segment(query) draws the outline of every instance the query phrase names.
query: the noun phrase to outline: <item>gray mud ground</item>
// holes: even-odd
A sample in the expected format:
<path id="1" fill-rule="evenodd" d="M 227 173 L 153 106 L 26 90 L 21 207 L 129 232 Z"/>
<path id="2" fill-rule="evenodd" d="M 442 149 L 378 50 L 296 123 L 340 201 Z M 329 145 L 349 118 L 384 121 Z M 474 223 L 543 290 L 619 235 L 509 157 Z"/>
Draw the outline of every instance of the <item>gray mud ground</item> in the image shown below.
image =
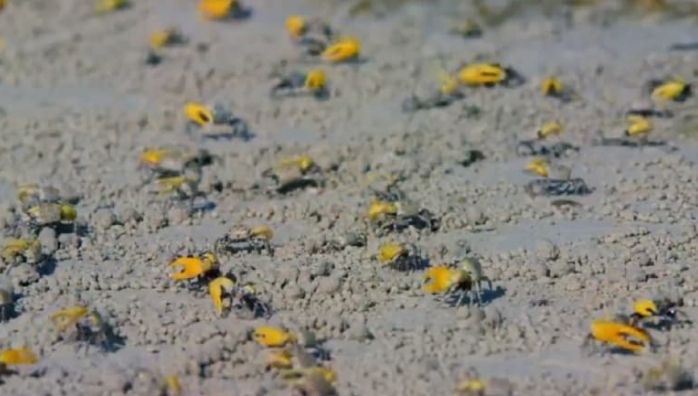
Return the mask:
<path id="1" fill-rule="evenodd" d="M 588 8 L 554 7 L 544 15 L 534 10 L 486 28 L 483 38 L 467 40 L 446 33 L 454 18 L 478 17 L 470 7 L 437 1 L 436 5 L 412 4 L 383 16 L 361 15 L 351 19 L 345 1 L 336 8 L 318 0 L 247 0 L 254 13 L 250 20 L 226 23 L 205 22 L 198 18 L 192 0 L 139 0 L 129 9 L 100 17 L 92 15 L 91 1 L 12 1 L 0 15 L 0 34 L 6 45 L 0 52 L 0 191 L 3 226 L 11 226 L 17 184 L 36 182 L 57 186 L 65 196 L 79 196 L 79 222 L 89 227 L 86 234 L 43 235 L 44 249 L 54 250 L 55 263 L 41 272 L 26 264 L 5 270 L 16 287 L 18 317 L 0 325 L 0 347 L 30 346 L 41 361 L 5 377 L 0 392 L 6 395 L 156 395 L 163 375 L 179 375 L 184 395 L 276 395 L 290 392 L 263 366 L 264 350 L 249 338 L 250 329 L 266 323 L 316 331 L 331 353 L 340 395 L 448 395 L 473 368 L 490 386 L 486 394 L 504 394 L 497 386 L 518 395 L 642 394 L 641 373 L 667 359 L 678 359 L 689 372 L 698 371 L 698 349 L 695 326 L 654 334 L 658 348 L 638 356 L 592 353 L 581 348 L 592 319 L 628 310 L 634 298 L 666 296 L 684 299 L 687 316 L 698 322 L 698 232 L 695 223 L 698 212 L 698 110 L 695 98 L 669 106 L 675 117 L 656 120 L 652 138 L 669 140 L 675 149 L 593 147 L 597 135 L 621 136 L 627 108 L 652 104 L 644 87 L 649 79 L 677 75 L 694 82 L 698 74 L 698 51 L 669 51 L 671 43 L 698 41 L 697 17 L 633 12 L 612 1 Z M 170 280 L 168 264 L 175 255 L 206 250 L 233 225 L 267 223 L 275 229 L 276 256 L 245 254 L 222 258 L 222 267 L 256 283 L 275 311 L 271 319 L 218 318 L 204 292 L 192 292 Z M 365 63 L 325 67 L 332 89 L 327 102 L 304 98 L 269 100 L 270 74 L 283 58 L 301 70 L 295 49 L 283 30 L 284 17 L 292 13 L 320 16 L 362 41 Z M 482 308 L 450 307 L 421 292 L 423 274 L 379 268 L 372 256 L 385 239 L 415 243 L 432 263 L 449 262 L 468 254 L 479 256 L 495 287 Z M 522 186 L 533 178 L 522 171 L 527 159 L 516 156 L 516 141 L 534 136 L 537 127 L 551 118 L 564 123 L 563 139 L 582 146 L 580 152 L 561 160 L 595 189 L 573 208 L 555 208 L 547 198 L 529 198 Z M 142 189 L 138 156 L 143 148 L 166 144 L 207 148 L 221 159 L 204 170 L 202 187 L 216 209 L 189 217 L 181 204 Z M 434 64 L 451 69 L 478 58 L 513 66 L 529 79 L 521 88 L 467 89 L 465 99 L 449 107 L 406 115 L 399 110 L 404 97 L 434 89 Z M 368 172 L 405 176 L 399 186 L 408 196 L 442 218 L 442 227 L 435 233 L 410 231 L 379 238 L 366 225 Z M 104 314 L 126 344 L 114 353 L 59 340 L 48 319 L 51 312 L 79 302 Z M 307 152 L 331 175 L 327 187 L 274 198 L 249 190 L 264 170 L 286 156 Z M 249 122 L 256 136 L 251 141 L 206 139 L 185 134 L 181 106 L 188 100 L 223 103 Z M 179 25 L 190 43 L 165 51 L 163 63 L 154 68 L 143 65 L 148 34 L 159 27 Z M 546 74 L 556 74 L 580 95 L 568 105 L 539 95 L 538 83 Z M 367 246 L 334 251 L 321 248 L 323 243 L 351 231 L 369 232 Z M 487 158 L 468 167 L 459 164 L 468 149 L 480 149 Z"/>

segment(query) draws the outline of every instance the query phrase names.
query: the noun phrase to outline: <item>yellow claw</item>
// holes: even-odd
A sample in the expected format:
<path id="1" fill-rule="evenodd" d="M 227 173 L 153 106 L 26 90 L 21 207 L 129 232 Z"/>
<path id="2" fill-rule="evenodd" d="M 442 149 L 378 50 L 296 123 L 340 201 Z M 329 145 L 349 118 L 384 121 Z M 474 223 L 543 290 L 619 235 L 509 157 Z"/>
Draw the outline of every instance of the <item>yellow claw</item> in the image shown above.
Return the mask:
<path id="1" fill-rule="evenodd" d="M 167 396 L 178 396 L 182 394 L 182 388 L 181 384 L 177 375 L 169 375 L 164 377 L 164 384 L 167 391 Z"/>
<path id="2" fill-rule="evenodd" d="M 34 250 L 40 247 L 40 242 L 36 239 L 17 239 L 13 238 L 6 241 L 4 246 L 2 250 L 2 257 L 14 257 L 25 252 L 29 250 Z"/>
<path id="3" fill-rule="evenodd" d="M 283 160 L 280 165 L 281 168 L 295 167 L 299 169 L 301 172 L 305 172 L 309 170 L 314 164 L 314 160 L 306 154 L 304 154 L 299 156 Z"/>
<path id="4" fill-rule="evenodd" d="M 285 27 L 288 33 L 291 37 L 295 39 L 299 38 L 305 34 L 307 27 L 306 23 L 305 18 L 299 15 L 291 15 L 286 18 L 285 23 Z"/>
<path id="5" fill-rule="evenodd" d="M 169 149 L 145 149 L 141 154 L 139 158 L 139 162 L 145 165 L 152 167 L 156 167 L 160 165 L 169 152 Z"/>
<path id="6" fill-rule="evenodd" d="M 0 11 L 5 8 L 6 4 L 7 4 L 7 0 L 0 0 Z"/>
<path id="7" fill-rule="evenodd" d="M 62 332 L 67 329 L 75 325 L 81 318 L 85 317 L 88 313 L 88 309 L 83 306 L 73 306 L 58 311 L 50 316 L 50 320 L 56 327 L 59 332 Z"/>
<path id="8" fill-rule="evenodd" d="M 456 394 L 475 395 L 480 395 L 484 394 L 486 387 L 485 383 L 481 379 L 477 378 L 467 379 L 463 380 L 457 384 L 456 389 Z"/>
<path id="9" fill-rule="evenodd" d="M 562 126 L 559 122 L 555 121 L 549 121 L 545 122 L 537 132 L 537 137 L 540 139 L 544 139 L 551 136 L 561 134 L 563 130 Z"/>
<path id="10" fill-rule="evenodd" d="M 564 86 L 560 80 L 554 77 L 547 77 L 542 80 L 540 87 L 541 94 L 544 96 L 551 96 L 562 95 Z"/>
<path id="11" fill-rule="evenodd" d="M 19 365 L 34 364 L 38 362 L 38 357 L 28 348 L 19 348 L 15 349 L 7 349 L 0 351 L 0 364 L 9 365 Z"/>
<path id="12" fill-rule="evenodd" d="M 369 221 L 374 222 L 384 215 L 394 215 L 397 213 L 398 209 L 396 204 L 391 202 L 375 200 L 370 203 L 368 211 L 368 215 Z"/>
<path id="13" fill-rule="evenodd" d="M 313 69 L 307 72 L 304 84 L 305 88 L 311 91 L 316 91 L 321 90 L 325 87 L 326 83 L 326 77 L 325 72 L 321 69 Z"/>
<path id="14" fill-rule="evenodd" d="M 96 11 L 99 13 L 107 13 L 111 12 L 125 8 L 128 4 L 128 0 L 98 0 L 96 6 Z"/>
<path id="15" fill-rule="evenodd" d="M 652 128 L 652 123 L 648 118 L 640 116 L 635 115 L 631 115 L 627 117 L 628 126 L 625 132 L 626 136 L 637 136 L 644 135 L 650 132 Z"/>
<path id="16" fill-rule="evenodd" d="M 218 20 L 226 18 L 230 16 L 232 11 L 236 5 L 236 0 L 200 0 L 198 7 L 198 10 L 201 15 L 207 19 L 214 20 Z"/>
<path id="17" fill-rule="evenodd" d="M 645 331 L 639 328 L 627 324 L 600 319 L 593 321 L 591 325 L 591 336 L 596 340 L 634 353 L 641 352 L 651 341 L 649 334 Z"/>
<path id="18" fill-rule="evenodd" d="M 269 226 L 265 225 L 257 225 L 249 228 L 249 233 L 250 237 L 258 238 L 265 240 L 271 240 L 273 237 L 273 230 Z"/>
<path id="19" fill-rule="evenodd" d="M 686 84 L 681 78 L 675 78 L 675 79 L 662 83 L 652 90 L 651 96 L 656 99 L 664 101 L 681 101 L 690 93 L 690 85 Z"/>
<path id="20" fill-rule="evenodd" d="M 275 351 L 270 351 L 266 359 L 266 363 L 267 367 L 278 369 L 291 369 L 293 365 L 292 362 L 292 355 L 290 351 L 286 350 L 279 350 Z"/>
<path id="21" fill-rule="evenodd" d="M 214 119 L 213 111 L 205 105 L 197 102 L 189 102 L 185 104 L 183 109 L 184 113 L 188 120 L 194 123 L 200 127 L 202 127 L 212 123 Z"/>
<path id="22" fill-rule="evenodd" d="M 443 265 L 429 267 L 425 272 L 424 278 L 426 283 L 422 287 L 423 291 L 427 293 L 434 294 L 442 293 L 448 290 L 454 283 L 457 278 L 457 272 L 458 271 Z"/>
<path id="23" fill-rule="evenodd" d="M 62 221 L 72 221 L 76 219 L 77 215 L 77 211 L 73 205 L 65 203 L 63 203 L 60 207 L 60 217 Z"/>
<path id="24" fill-rule="evenodd" d="M 253 337 L 256 342 L 265 347 L 282 347 L 288 344 L 296 341 L 296 337 L 287 331 L 281 328 L 269 326 L 260 326 L 255 328 Z"/>
<path id="25" fill-rule="evenodd" d="M 200 276 L 216 268 L 217 264 L 217 258 L 211 253 L 204 253 L 201 257 L 187 256 L 183 256 L 176 259 L 170 264 L 170 267 L 179 267 L 179 271 L 171 274 L 171 278 L 176 281 L 189 280 Z"/>
<path id="26" fill-rule="evenodd" d="M 337 375 L 335 371 L 329 368 L 321 366 L 315 366 L 313 367 L 302 368 L 296 369 L 286 370 L 282 372 L 282 378 L 290 384 L 300 384 L 304 383 L 306 378 L 314 376 L 320 377 L 329 384 L 333 384 L 337 380 Z"/>
<path id="27" fill-rule="evenodd" d="M 497 64 L 478 63 L 464 66 L 458 73 L 458 78 L 463 85 L 474 86 L 491 85 L 503 82 L 507 78 L 507 74 L 506 70 Z"/>
<path id="28" fill-rule="evenodd" d="M 327 61 L 334 63 L 342 62 L 354 59 L 359 56 L 361 47 L 360 43 L 356 38 L 347 37 L 338 40 L 323 51 L 322 58 Z"/>
<path id="29" fill-rule="evenodd" d="M 440 69 L 436 71 L 436 77 L 441 83 L 439 88 L 439 92 L 443 95 L 450 95 L 457 91 L 459 87 L 458 79 L 454 76 L 448 73 L 444 69 Z"/>
<path id="30" fill-rule="evenodd" d="M 379 263 L 384 264 L 390 263 L 393 260 L 406 252 L 406 249 L 402 245 L 394 243 L 383 243 L 379 248 L 379 252 L 377 256 Z"/>
<path id="31" fill-rule="evenodd" d="M 223 306 L 222 295 L 224 291 L 230 291 L 234 288 L 235 282 L 231 279 L 223 276 L 215 279 L 210 282 L 208 286 L 209 294 L 214 305 L 216 313 L 220 315 L 223 311 Z"/>
<path id="32" fill-rule="evenodd" d="M 548 177 L 549 173 L 549 166 L 545 158 L 540 157 L 532 159 L 527 165 L 526 170 L 528 171 L 542 177 Z"/>
<path id="33" fill-rule="evenodd" d="M 189 181 L 187 177 L 181 175 L 175 176 L 163 177 L 156 180 L 157 184 L 161 193 L 168 193 L 177 190 L 182 187 L 185 183 Z"/>
<path id="34" fill-rule="evenodd" d="M 636 301 L 633 305 L 633 309 L 634 313 L 635 313 L 641 317 L 645 318 L 650 317 L 658 313 L 658 309 L 654 301 L 646 299 L 642 299 Z"/>

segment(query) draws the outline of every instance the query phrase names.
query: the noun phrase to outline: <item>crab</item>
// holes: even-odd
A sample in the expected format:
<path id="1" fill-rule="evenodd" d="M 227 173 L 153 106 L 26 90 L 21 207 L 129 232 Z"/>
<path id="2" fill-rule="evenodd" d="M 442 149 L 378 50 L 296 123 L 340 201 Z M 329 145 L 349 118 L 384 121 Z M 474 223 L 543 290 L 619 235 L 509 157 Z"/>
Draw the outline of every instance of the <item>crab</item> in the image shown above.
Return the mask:
<path id="1" fill-rule="evenodd" d="M 38 239 L 30 238 L 24 238 L 18 239 L 12 238 L 5 241 L 0 256 L 6 264 L 12 264 L 18 261 L 23 261 L 32 264 L 39 263 L 42 259 L 41 245 Z"/>
<path id="2" fill-rule="evenodd" d="M 540 86 L 540 91 L 543 96 L 555 98 L 560 100 L 563 102 L 568 102 L 572 100 L 572 96 L 573 92 L 569 89 L 557 78 L 552 76 L 548 76 L 541 81 Z"/>
<path id="3" fill-rule="evenodd" d="M 30 230 L 37 234 L 42 227 L 50 227 L 59 231 L 63 229 L 63 226 L 68 226 L 75 230 L 75 220 L 77 217 L 77 211 L 73 205 L 65 202 L 40 202 L 26 208 L 24 212 L 26 219 L 25 221 L 28 225 Z"/>
<path id="4" fill-rule="evenodd" d="M 437 72 L 437 76 L 441 83 L 439 89 L 429 96 L 425 98 L 421 98 L 413 95 L 404 100 L 402 104 L 402 112 L 409 113 L 421 110 L 426 110 L 434 108 L 445 107 L 465 97 L 460 88 L 459 83 L 457 78 L 443 70 L 439 69 Z"/>
<path id="5" fill-rule="evenodd" d="M 248 17 L 251 12 L 242 6 L 239 0 L 200 0 L 198 6 L 199 13 L 205 18 L 209 20 L 213 20 L 242 19 Z"/>
<path id="6" fill-rule="evenodd" d="M 60 202 L 60 193 L 58 189 L 52 186 L 41 186 L 37 184 L 23 184 L 18 186 L 17 187 L 17 198 L 20 203 L 23 210 L 25 210 L 42 202 Z"/>
<path id="7" fill-rule="evenodd" d="M 233 254 L 243 251 L 245 252 L 254 251 L 261 253 L 264 249 L 268 254 L 273 255 L 274 251 L 270 241 L 273 237 L 273 231 L 269 226 L 263 225 L 257 225 L 250 227 L 236 227 L 232 229 L 225 235 L 217 240 L 214 245 L 216 251 L 220 256 L 226 253 Z"/>
<path id="8" fill-rule="evenodd" d="M 524 189 L 531 197 L 542 196 L 553 197 L 571 195 L 587 195 L 593 192 L 591 188 L 587 186 L 586 182 L 581 178 L 558 179 L 547 178 L 543 179 L 537 179 L 530 182 L 525 185 Z"/>
<path id="9" fill-rule="evenodd" d="M 461 37 L 470 39 L 471 38 L 478 38 L 482 36 L 483 32 L 481 26 L 476 22 L 472 20 L 466 20 L 457 24 L 450 29 L 450 33 L 461 36 Z"/>
<path id="10" fill-rule="evenodd" d="M 424 267 L 424 261 L 419 250 L 415 245 L 409 244 L 387 243 L 380 244 L 376 258 L 379 264 L 400 271 L 410 271 L 420 269 Z"/>
<path id="11" fill-rule="evenodd" d="M 51 315 L 50 319 L 58 332 L 68 339 L 85 342 L 92 345 L 96 345 L 106 351 L 113 351 L 118 345 L 118 340 L 115 336 L 111 327 L 102 317 L 98 312 L 89 309 L 83 306 L 78 305 L 69 307 L 58 311 Z"/>
<path id="12" fill-rule="evenodd" d="M 550 121 L 543 124 L 540 129 L 538 129 L 536 133 L 536 137 L 541 140 L 545 139 L 552 136 L 556 136 L 561 134 L 563 130 L 562 126 L 559 122 L 555 121 Z"/>
<path id="13" fill-rule="evenodd" d="M 660 102 L 665 102 L 669 101 L 682 102 L 692 95 L 692 86 L 679 77 L 675 77 L 664 81 L 660 80 L 652 80 L 647 83 L 652 98 Z"/>
<path id="14" fill-rule="evenodd" d="M 467 64 L 460 68 L 458 72 L 458 79 L 461 84 L 472 87 L 476 87 L 480 86 L 491 87 L 498 85 L 509 87 L 514 87 L 522 84 L 526 81 L 520 74 L 510 67 L 504 67 L 495 63 L 474 63 L 472 64 Z"/>
<path id="15" fill-rule="evenodd" d="M 625 136 L 632 137 L 640 137 L 644 138 L 653 128 L 652 122 L 646 117 L 637 115 L 629 115 L 626 119 L 628 123 L 628 126 L 625 131 Z"/>
<path id="16" fill-rule="evenodd" d="M 216 104 L 211 107 L 201 103 L 195 102 L 189 102 L 184 105 L 183 111 L 187 121 L 185 131 L 190 134 L 197 130 L 202 132 L 203 136 L 215 139 L 222 138 L 234 138 L 238 137 L 247 140 L 252 137 L 247 124 L 244 120 L 233 115 L 232 112 L 226 109 L 221 104 Z"/>
<path id="17" fill-rule="evenodd" d="M 378 200 L 374 200 L 369 204 L 368 217 L 370 224 L 374 225 L 376 230 L 380 232 L 393 231 L 401 231 L 409 227 L 413 227 L 420 230 L 425 229 L 432 231 L 439 230 L 440 222 L 428 209 L 420 208 L 417 205 L 406 200 L 394 202 Z"/>
<path id="18" fill-rule="evenodd" d="M 589 334 L 585 340 L 584 345 L 592 341 L 597 341 L 626 352 L 637 353 L 641 352 L 652 345 L 652 341 L 650 335 L 645 330 L 623 322 L 604 319 L 597 319 L 592 322 Z"/>
<path id="19" fill-rule="evenodd" d="M 312 69 L 305 73 L 296 71 L 287 74 L 280 77 L 278 82 L 274 85 L 270 93 L 273 98 L 278 98 L 290 96 L 311 95 L 317 99 L 326 99 L 329 94 L 327 87 L 326 75 L 323 69 Z"/>
<path id="20" fill-rule="evenodd" d="M 532 139 L 530 140 L 523 140 L 519 142 L 516 148 L 517 154 L 521 156 L 541 156 L 559 158 L 566 156 L 571 152 L 579 152 L 579 147 L 578 147 L 566 142 L 557 142 L 550 144 L 545 144 L 539 139 Z"/>
<path id="21" fill-rule="evenodd" d="M 441 265 L 428 268 L 425 273 L 425 284 L 422 286 L 424 291 L 431 294 L 445 294 L 447 303 L 456 306 L 460 306 L 467 298 L 469 304 L 475 301 L 478 305 L 482 305 L 482 284 L 486 282 L 488 290 L 492 290 L 492 284 L 490 279 L 484 275 L 480 261 L 474 258 L 467 258 L 460 261 L 460 263 L 456 266 Z"/>
<path id="22" fill-rule="evenodd" d="M 185 39 L 182 33 L 175 27 L 167 27 L 162 29 L 155 31 L 150 35 L 149 40 L 149 46 L 151 50 L 156 51 L 168 46 L 171 46 L 184 43 Z"/>
<path id="23" fill-rule="evenodd" d="M 310 187 L 319 188 L 324 185 L 324 177 L 322 169 L 316 164 L 312 158 L 307 155 L 302 155 L 290 158 L 283 160 L 274 167 L 266 170 L 261 174 L 264 180 L 270 182 L 265 184 L 271 184 L 271 190 L 276 193 L 284 195 L 296 190 Z"/>
<path id="24" fill-rule="evenodd" d="M 199 169 L 212 164 L 216 158 L 211 153 L 203 149 L 194 150 L 172 147 L 159 147 L 157 148 L 147 148 L 142 151 L 139 157 L 139 167 L 148 170 L 148 181 L 155 177 L 160 178 L 180 176 L 184 173 L 197 173 Z"/>
<path id="25" fill-rule="evenodd" d="M 337 392 L 333 384 L 336 380 L 336 373 L 332 370 L 326 367 L 320 366 L 310 367 L 297 369 L 285 370 L 282 373 L 282 379 L 286 381 L 292 389 L 292 396 L 336 396 Z"/>
<path id="26" fill-rule="evenodd" d="M 339 63 L 355 61 L 360 57 L 361 45 L 357 38 L 349 37 L 342 37 L 328 44 L 328 46 L 322 51 L 321 55 L 322 59 L 330 63 Z"/>
<path id="27" fill-rule="evenodd" d="M 260 300 L 254 284 L 248 283 L 237 287 L 235 277 L 231 276 L 220 276 L 209 282 L 208 288 L 210 296 L 217 314 L 222 315 L 228 311 L 234 312 L 238 318 L 245 319 L 252 319 L 260 317 L 270 317 L 271 311 L 268 304 Z"/>
<path id="28" fill-rule="evenodd" d="M 678 309 L 682 305 L 678 302 L 667 299 L 654 300 L 644 299 L 634 301 L 633 308 L 633 312 L 629 318 L 629 323 L 633 325 L 639 325 L 660 330 L 670 329 L 675 325 L 688 325 L 692 324 L 684 312 Z"/>
<path id="29" fill-rule="evenodd" d="M 300 47 L 301 47 L 306 55 L 314 57 L 321 55 L 330 43 L 336 38 L 336 34 L 328 24 L 319 19 L 308 19 L 299 15 L 291 15 L 285 19 L 285 27 L 289 35 L 296 43 Z"/>

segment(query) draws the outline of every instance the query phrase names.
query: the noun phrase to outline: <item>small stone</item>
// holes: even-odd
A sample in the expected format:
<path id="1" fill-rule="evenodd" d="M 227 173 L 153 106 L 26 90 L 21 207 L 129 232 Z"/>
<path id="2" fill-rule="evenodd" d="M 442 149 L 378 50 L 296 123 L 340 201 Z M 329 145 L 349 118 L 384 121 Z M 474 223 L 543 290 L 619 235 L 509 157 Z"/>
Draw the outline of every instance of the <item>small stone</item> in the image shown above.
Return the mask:
<path id="1" fill-rule="evenodd" d="M 189 210 L 180 206 L 176 206 L 169 209 L 167 215 L 168 223 L 177 225 L 178 224 L 183 224 L 188 220 L 190 215 Z"/>
<path id="2" fill-rule="evenodd" d="M 149 230 L 154 231 L 167 226 L 167 220 L 162 212 L 158 211 L 150 211 L 146 213 L 144 220 L 146 225 Z"/>
<path id="3" fill-rule="evenodd" d="M 333 276 L 321 279 L 317 288 L 317 293 L 328 294 L 333 294 L 339 291 L 342 283 L 340 278 L 336 276 Z"/>
<path id="4" fill-rule="evenodd" d="M 78 235 L 73 233 L 69 234 L 59 234 L 58 239 L 59 244 L 62 248 L 75 249 L 79 248 L 80 244 L 80 239 Z"/>
<path id="5" fill-rule="evenodd" d="M 127 207 L 122 209 L 119 215 L 120 222 L 124 224 L 132 223 L 136 223 L 142 220 L 142 216 L 132 207 Z"/>
<path id="6" fill-rule="evenodd" d="M 26 263 L 24 263 L 15 267 L 10 270 L 10 276 L 14 284 L 18 286 L 26 286 L 34 283 L 38 281 L 40 277 L 40 275 L 34 266 L 32 266 Z"/>
<path id="7" fill-rule="evenodd" d="M 466 217 L 468 225 L 480 225 L 485 223 L 487 219 L 483 211 L 478 208 L 473 206 L 466 207 Z"/>
<path id="8" fill-rule="evenodd" d="M 99 209 L 94 215 L 92 220 L 93 224 L 97 231 L 102 232 L 107 230 L 116 222 L 116 218 L 112 210 L 108 209 Z"/>
<path id="9" fill-rule="evenodd" d="M 549 264 L 549 270 L 550 276 L 554 278 L 559 278 L 569 274 L 573 272 L 574 268 L 571 264 L 566 261 L 559 261 Z"/>
<path id="10" fill-rule="evenodd" d="M 555 244 L 548 240 L 541 240 L 536 247 L 535 253 L 538 258 L 548 261 L 552 261 L 558 258 L 560 253 L 559 249 Z"/>
<path id="11" fill-rule="evenodd" d="M 305 291 L 297 285 L 294 284 L 284 289 L 285 293 L 287 299 L 291 300 L 302 299 L 305 297 Z"/>
<path id="12" fill-rule="evenodd" d="M 38 236 L 38 239 L 42 247 L 42 253 L 48 255 L 52 255 L 58 248 L 58 243 L 56 230 L 50 227 L 43 227 Z"/>
<path id="13" fill-rule="evenodd" d="M 334 266 L 331 262 L 325 261 L 323 261 L 314 266 L 311 270 L 311 275 L 315 277 L 324 277 L 329 276 Z"/>

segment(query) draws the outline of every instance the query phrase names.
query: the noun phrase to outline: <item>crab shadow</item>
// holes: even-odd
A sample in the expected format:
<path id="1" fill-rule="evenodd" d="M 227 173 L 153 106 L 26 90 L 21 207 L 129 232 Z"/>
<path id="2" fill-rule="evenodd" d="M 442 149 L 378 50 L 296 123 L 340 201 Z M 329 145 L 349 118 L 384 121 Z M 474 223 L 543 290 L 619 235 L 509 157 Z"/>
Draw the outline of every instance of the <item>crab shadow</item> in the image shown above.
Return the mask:
<path id="1" fill-rule="evenodd" d="M 492 289 L 484 289 L 481 293 L 479 302 L 470 294 L 465 298 L 461 298 L 458 296 L 453 296 L 447 299 L 446 302 L 449 306 L 456 307 L 465 305 L 469 306 L 474 305 L 478 305 L 481 307 L 485 306 L 489 304 L 495 300 L 505 295 L 506 290 L 502 286 L 498 286 Z"/>
<path id="2" fill-rule="evenodd" d="M 53 274 L 56 268 L 57 264 L 57 260 L 52 256 L 48 256 L 37 265 L 36 269 L 40 276 L 48 276 Z"/>

